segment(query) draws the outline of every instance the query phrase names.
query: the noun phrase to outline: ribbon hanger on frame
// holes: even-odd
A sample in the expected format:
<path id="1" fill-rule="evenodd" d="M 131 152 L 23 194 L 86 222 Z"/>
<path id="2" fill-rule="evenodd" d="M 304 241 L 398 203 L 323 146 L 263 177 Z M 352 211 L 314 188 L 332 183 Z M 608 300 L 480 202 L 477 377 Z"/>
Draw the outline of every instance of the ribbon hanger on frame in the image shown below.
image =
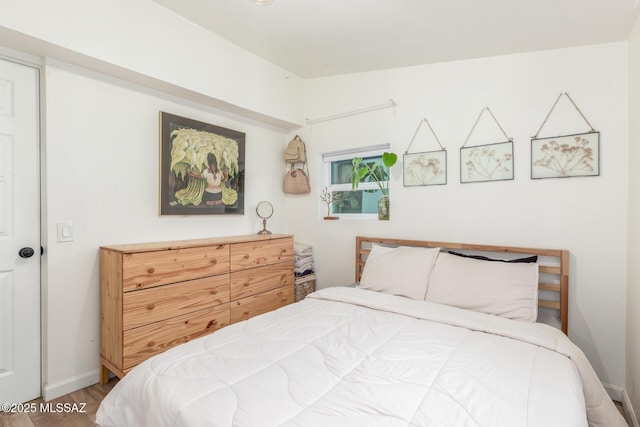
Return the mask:
<path id="1" fill-rule="evenodd" d="M 441 143 L 440 141 L 426 117 L 425 117 L 420 120 L 420 121 L 408 146 L 406 150 L 405 149 L 405 154 L 409 154 L 409 150 L 417 135 L 420 128 L 423 123 L 426 123 L 430 131 L 434 137 L 436 141 L 440 147 L 441 150 L 445 151 L 446 149 Z"/>
<path id="2" fill-rule="evenodd" d="M 484 107 L 480 113 L 461 148 L 464 148 L 468 142 L 472 134 L 480 120 L 485 111 L 487 111 L 493 119 L 502 133 L 509 142 L 513 142 L 513 138 L 509 137 L 504 130 L 494 115 L 488 107 Z"/>
<path id="3" fill-rule="evenodd" d="M 531 139 L 537 139 L 544 126 L 547 122 L 559 101 L 563 95 L 567 97 L 577 111 L 589 127 L 591 132 L 596 132 L 596 131 L 576 104 L 567 92 L 562 92 L 557 98 L 543 122 L 537 132 Z"/>

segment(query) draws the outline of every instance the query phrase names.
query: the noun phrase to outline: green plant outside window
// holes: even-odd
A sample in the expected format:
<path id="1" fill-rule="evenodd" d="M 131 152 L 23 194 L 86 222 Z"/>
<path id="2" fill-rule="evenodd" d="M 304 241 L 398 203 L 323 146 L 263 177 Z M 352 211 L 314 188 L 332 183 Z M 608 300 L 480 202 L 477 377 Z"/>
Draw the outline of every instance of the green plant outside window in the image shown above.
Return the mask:
<path id="1" fill-rule="evenodd" d="M 339 201 L 332 204 L 332 214 L 377 214 L 377 204 L 382 194 L 380 190 L 375 183 L 368 182 L 365 176 L 361 181 L 362 185 L 356 190 L 350 190 L 352 182 L 352 159 L 345 159 L 331 162 L 330 170 L 331 174 L 330 181 L 331 186 L 343 184 L 349 186 L 349 190 L 334 190 L 332 191 L 339 194 Z M 363 158 L 363 162 L 370 164 L 376 163 L 379 167 L 384 166 L 382 160 L 382 155 L 367 157 Z"/>

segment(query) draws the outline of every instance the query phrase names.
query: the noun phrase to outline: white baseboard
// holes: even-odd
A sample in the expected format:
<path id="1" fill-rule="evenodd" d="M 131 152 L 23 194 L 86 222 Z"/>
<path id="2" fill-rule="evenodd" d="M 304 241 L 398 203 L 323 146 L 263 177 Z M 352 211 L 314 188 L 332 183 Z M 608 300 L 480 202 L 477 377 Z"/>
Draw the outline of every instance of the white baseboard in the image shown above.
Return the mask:
<path id="1" fill-rule="evenodd" d="M 100 370 L 98 369 L 68 379 L 57 383 L 49 384 L 45 384 L 43 388 L 43 400 L 48 401 L 70 393 L 87 387 L 97 383 L 100 381 Z"/>
<path id="2" fill-rule="evenodd" d="M 621 387 L 605 383 L 603 383 L 603 385 L 608 394 L 611 398 L 613 400 L 618 402 L 622 402 L 622 397 L 624 389 Z"/>
<path id="3" fill-rule="evenodd" d="M 630 426 L 631 427 L 640 427 L 639 423 L 632 405 L 626 390 L 624 390 L 622 394 L 623 397 L 622 402 L 623 407 L 625 412 L 626 418 Z"/>

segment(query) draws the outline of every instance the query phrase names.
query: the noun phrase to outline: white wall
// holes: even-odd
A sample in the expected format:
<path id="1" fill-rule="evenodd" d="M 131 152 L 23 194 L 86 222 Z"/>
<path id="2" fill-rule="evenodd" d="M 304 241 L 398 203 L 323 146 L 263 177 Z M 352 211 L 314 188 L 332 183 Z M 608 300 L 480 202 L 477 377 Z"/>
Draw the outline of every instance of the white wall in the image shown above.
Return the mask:
<path id="1" fill-rule="evenodd" d="M 268 229 L 286 233 L 287 216 L 281 178 L 281 150 L 284 139 L 282 132 L 242 119 L 148 91 L 133 85 L 60 63 L 46 66 L 46 186 L 47 267 L 44 302 L 46 308 L 45 329 L 45 397 L 51 398 L 97 382 L 99 362 L 99 245 L 198 238 L 256 233 L 262 227 L 255 213 L 255 206 L 259 200 L 270 200 L 276 209 Z M 228 216 L 158 216 L 159 111 L 164 111 L 246 133 L 246 179 L 245 214 Z M 60 243 L 56 242 L 56 224 L 61 221 L 72 221 L 75 234 L 74 242 Z"/>
<path id="2" fill-rule="evenodd" d="M 640 20 L 638 20 L 629 40 L 629 80 L 630 116 L 636 120 L 630 120 L 629 159 L 629 193 L 628 234 L 629 238 L 628 253 L 628 265 L 626 321 L 627 328 L 626 343 L 626 393 L 628 397 L 627 406 L 628 413 L 632 410 L 638 426 L 637 419 L 640 414 L 640 265 L 639 261 L 640 255 L 640 171 L 634 161 L 640 157 L 640 122 L 638 118 L 640 114 Z"/>
<path id="3" fill-rule="evenodd" d="M 46 0 L 0 0 L 0 39 L 3 45 L 39 55 L 56 57 L 85 66 L 113 72 L 155 87 L 169 87 L 229 108 L 287 126 L 301 122 L 302 102 L 302 81 L 299 77 L 256 56 L 207 31 L 149 0 L 58 0 L 53 2 Z M 255 7 L 247 2 L 247 8 Z"/>
<path id="4" fill-rule="evenodd" d="M 569 335 L 586 353 L 603 381 L 618 400 L 624 383 L 624 330 L 626 247 L 628 120 L 626 42 L 588 47 L 506 56 L 314 79 L 305 82 L 305 117 L 311 119 L 381 104 L 391 97 L 400 104 L 394 109 L 385 109 L 312 125 L 301 133 L 310 153 L 313 192 L 309 195 L 288 198 L 289 228 L 298 241 L 314 244 L 318 287 L 351 283 L 354 278 L 354 235 L 368 235 L 568 249 L 571 253 Z M 403 154 L 421 118 L 426 116 L 448 152 L 448 185 L 427 187 L 403 187 L 401 166 L 391 171 L 391 221 L 322 221 L 323 211 L 319 199 L 321 152 L 388 142 L 396 153 Z M 562 91 L 567 91 L 601 135 L 601 177 L 530 180 L 530 137 L 535 134 L 556 98 Z M 507 133 L 515 142 L 515 181 L 464 184 L 459 183 L 459 150 L 481 110 L 488 105 Z M 541 136 L 583 132 L 589 129 L 567 100 L 563 98 Z M 411 152 L 434 150 L 438 146 L 423 128 Z M 471 144 L 499 140 L 501 132 L 495 131 L 493 139 L 482 140 L 490 135 L 492 121 L 485 116 L 482 122 L 485 128 Z"/>

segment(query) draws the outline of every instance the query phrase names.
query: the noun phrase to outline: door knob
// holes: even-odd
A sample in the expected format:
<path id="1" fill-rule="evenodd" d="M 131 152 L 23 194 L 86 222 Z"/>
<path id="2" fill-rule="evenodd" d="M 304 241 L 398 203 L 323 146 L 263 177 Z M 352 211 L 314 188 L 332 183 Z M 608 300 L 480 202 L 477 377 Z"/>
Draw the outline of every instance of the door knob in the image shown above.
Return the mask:
<path id="1" fill-rule="evenodd" d="M 33 248 L 29 247 L 23 247 L 25 248 L 21 248 L 18 253 L 21 258 L 29 258 L 33 256 L 34 254 L 35 253 Z"/>

